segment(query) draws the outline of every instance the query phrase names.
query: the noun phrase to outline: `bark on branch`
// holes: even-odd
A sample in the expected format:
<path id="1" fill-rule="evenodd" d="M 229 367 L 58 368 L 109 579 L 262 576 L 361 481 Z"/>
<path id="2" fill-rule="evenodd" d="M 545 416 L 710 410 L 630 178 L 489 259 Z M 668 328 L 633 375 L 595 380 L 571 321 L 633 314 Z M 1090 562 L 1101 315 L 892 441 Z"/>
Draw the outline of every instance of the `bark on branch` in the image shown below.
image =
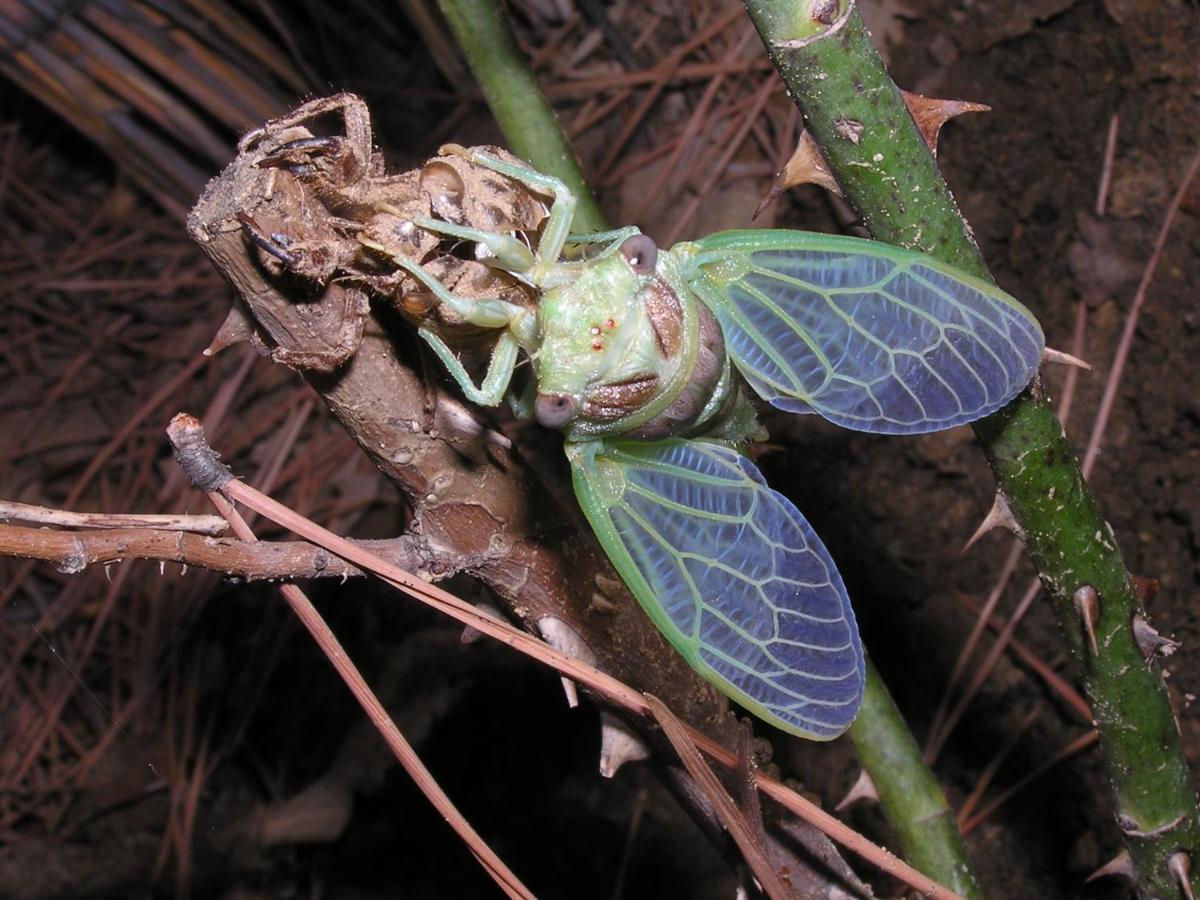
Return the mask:
<path id="1" fill-rule="evenodd" d="M 247 543 L 233 538 L 211 537 L 192 533 L 141 528 L 73 531 L 0 525 L 0 556 L 35 559 L 55 563 L 62 572 L 75 573 L 90 565 L 103 565 L 132 560 L 156 560 L 212 570 L 240 580 L 288 580 L 329 577 L 342 578 L 364 576 L 362 571 L 322 549 L 304 541 Z M 416 570 L 421 564 L 414 537 L 403 536 L 396 539 L 361 541 L 357 543 L 402 568 Z"/>

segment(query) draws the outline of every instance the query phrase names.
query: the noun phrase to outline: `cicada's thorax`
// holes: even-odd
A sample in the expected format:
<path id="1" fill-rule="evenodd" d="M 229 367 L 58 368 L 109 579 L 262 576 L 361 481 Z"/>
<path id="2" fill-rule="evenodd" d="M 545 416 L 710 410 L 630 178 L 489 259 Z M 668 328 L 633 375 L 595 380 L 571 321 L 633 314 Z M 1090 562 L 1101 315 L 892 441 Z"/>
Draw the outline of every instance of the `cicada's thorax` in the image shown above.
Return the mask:
<path id="1" fill-rule="evenodd" d="M 620 435 L 648 439 L 708 432 L 741 402 L 718 322 L 682 281 L 678 260 L 669 252 L 659 252 L 653 270 L 639 273 L 622 254 L 614 253 L 581 267 L 576 280 L 545 292 L 538 308 L 539 343 L 533 354 L 538 394 L 535 411 L 542 424 L 563 429 L 568 441 Z"/>

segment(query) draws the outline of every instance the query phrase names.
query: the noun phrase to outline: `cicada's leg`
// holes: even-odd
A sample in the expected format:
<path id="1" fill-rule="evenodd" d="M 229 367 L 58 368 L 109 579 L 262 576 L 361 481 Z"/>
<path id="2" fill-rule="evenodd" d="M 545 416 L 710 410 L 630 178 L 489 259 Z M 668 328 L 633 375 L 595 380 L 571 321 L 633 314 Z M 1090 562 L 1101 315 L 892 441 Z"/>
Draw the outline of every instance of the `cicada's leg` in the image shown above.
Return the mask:
<path id="1" fill-rule="evenodd" d="M 566 244 L 588 244 L 608 242 L 617 243 L 630 236 L 641 232 L 636 226 L 623 226 L 623 227 L 600 232 L 578 233 L 570 233 L 566 239 Z"/>
<path id="2" fill-rule="evenodd" d="M 465 298 L 454 294 L 416 262 L 401 255 L 392 255 L 392 261 L 399 267 L 408 272 L 432 292 L 438 301 L 449 307 L 467 323 L 487 328 L 512 329 L 520 335 L 524 321 L 528 318 L 527 311 L 522 306 L 496 298 Z M 387 249 L 380 244 L 359 238 L 364 245 L 386 253 Z"/>
<path id="3" fill-rule="evenodd" d="M 535 261 L 530 273 L 531 282 L 538 285 L 547 272 L 557 264 L 568 235 L 577 202 L 574 194 L 561 179 L 540 172 L 525 165 L 516 164 L 485 154 L 468 150 L 458 145 L 450 144 L 442 147 L 440 153 L 460 155 L 476 164 L 500 173 L 542 192 L 552 194 L 554 198 L 535 256 Z"/>
<path id="4" fill-rule="evenodd" d="M 521 275 L 529 272 L 535 264 L 534 255 L 524 243 L 512 236 L 490 232 L 471 227 L 457 225 L 428 217 L 417 217 L 412 220 L 414 225 L 425 230 L 474 242 L 487 248 L 493 257 L 490 261 L 506 271 Z"/>
<path id="5" fill-rule="evenodd" d="M 519 393 L 511 390 L 507 394 L 506 399 L 512 412 L 518 419 L 525 420 L 533 418 L 537 387 L 536 380 L 529 378 Z"/>
<path id="6" fill-rule="evenodd" d="M 477 387 L 460 361 L 441 338 L 427 329 L 418 329 L 419 336 L 424 339 L 445 366 L 468 400 L 479 405 L 498 406 L 508 389 L 518 357 L 520 346 L 515 336 L 509 331 L 502 332 L 495 345 L 482 383 Z"/>
<path id="7" fill-rule="evenodd" d="M 568 248 L 579 247 L 579 256 L 586 252 L 582 249 L 593 244 L 605 243 L 609 245 L 596 255 L 588 257 L 589 261 L 601 259 L 616 251 L 626 239 L 640 233 L 640 229 L 635 226 L 626 226 L 621 228 L 600 232 L 568 235 L 565 243 Z M 571 250 L 564 250 L 565 255 L 572 256 Z"/>
<path id="8" fill-rule="evenodd" d="M 508 388 L 524 338 L 528 339 L 527 331 L 533 327 L 533 320 L 523 307 L 497 298 L 470 299 L 457 296 L 415 262 L 403 256 L 394 256 L 392 261 L 412 275 L 433 293 L 439 302 L 446 304 L 467 322 L 482 327 L 503 329 L 493 350 L 483 382 L 477 386 L 453 352 L 440 337 L 427 329 L 419 329 L 418 334 L 427 342 L 470 401 L 481 405 L 494 406 L 499 404 Z"/>

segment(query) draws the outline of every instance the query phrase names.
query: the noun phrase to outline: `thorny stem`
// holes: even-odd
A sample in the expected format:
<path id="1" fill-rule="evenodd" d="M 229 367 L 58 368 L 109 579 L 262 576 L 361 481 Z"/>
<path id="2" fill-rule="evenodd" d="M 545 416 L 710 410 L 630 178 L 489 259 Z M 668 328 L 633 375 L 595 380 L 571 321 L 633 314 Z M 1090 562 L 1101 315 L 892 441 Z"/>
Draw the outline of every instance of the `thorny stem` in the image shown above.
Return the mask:
<path id="1" fill-rule="evenodd" d="M 862 707 L 849 733 L 861 764 L 875 784 L 881 808 L 897 838 L 904 857 L 910 864 L 966 897 L 975 899 L 983 897 L 970 866 L 955 817 L 932 771 L 924 762 L 921 751 L 873 664 L 868 660 L 868 679 Z"/>
<path id="2" fill-rule="evenodd" d="M 1145 897 L 1181 897 L 1179 867 L 1169 864 L 1179 851 L 1194 858 L 1200 849 L 1200 816 L 1173 712 L 1158 667 L 1145 661 L 1134 634 L 1134 623 L 1147 620 L 1113 535 L 1081 473 L 1073 451 L 1046 397 L 1033 390 L 974 427 L 1003 494 L 1026 535 L 1026 544 L 1070 648 L 1096 718 L 1113 793 L 1115 813 L 1135 865 L 1138 893 Z M 907 247 L 918 247 L 980 277 L 991 278 L 946 185 L 871 43 L 853 0 L 745 0 L 752 19 L 847 199 L 854 205 L 876 238 Z M 1093 653 L 1071 599 L 1085 585 L 1096 590 L 1100 606 L 1095 628 L 1099 653 Z M 1191 891 L 1200 891 L 1200 864 L 1190 874 Z M 848 118 L 864 128 L 846 129 Z"/>
<path id="3" fill-rule="evenodd" d="M 864 712 L 850 733 L 860 751 L 880 761 L 879 771 L 870 771 L 882 794 L 889 797 L 883 808 L 899 834 L 910 836 L 904 843 L 904 855 L 915 867 L 969 898 L 980 896 L 947 803 L 882 680 L 872 667 L 865 687 Z M 555 132 L 554 146 L 566 143 L 552 110 L 542 96 L 524 61 L 518 58 L 514 39 L 503 20 L 500 5 L 492 0 L 439 0 L 511 148 L 541 171 L 562 178 L 572 189 L 587 188 L 569 150 L 547 157 L 530 144 L 550 140 L 548 132 Z M 511 87 L 515 72 L 522 79 L 523 93 L 514 93 Z M 924 790 L 919 803 L 912 793 L 918 784 Z M 608 227 L 601 218 L 591 224 L 598 231 Z M 580 227 L 577 211 L 576 230 Z"/>
<path id="4" fill-rule="evenodd" d="M 441 9 L 512 151 L 540 171 L 558 176 L 575 193 L 577 204 L 572 229 L 575 234 L 605 231 L 603 215 L 584 179 L 581 169 L 551 107 L 543 95 L 508 26 L 502 5 L 492 0 L 438 0 Z"/>

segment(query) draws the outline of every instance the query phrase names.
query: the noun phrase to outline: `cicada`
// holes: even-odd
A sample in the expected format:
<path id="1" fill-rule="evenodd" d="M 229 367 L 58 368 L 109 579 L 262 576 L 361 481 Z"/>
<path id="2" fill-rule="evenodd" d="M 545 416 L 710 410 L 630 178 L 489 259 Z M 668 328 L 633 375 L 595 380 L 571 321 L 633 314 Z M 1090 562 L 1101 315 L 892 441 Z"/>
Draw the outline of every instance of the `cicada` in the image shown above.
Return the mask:
<path id="1" fill-rule="evenodd" d="M 569 233 L 576 198 L 560 180 L 507 160 L 452 145 L 441 152 L 462 155 L 552 200 L 536 246 L 518 234 L 496 234 L 430 218 L 412 220 L 414 226 L 476 244 L 476 255 L 527 284 L 540 298 L 533 306 L 458 297 L 409 258 L 393 258 L 465 321 L 497 330 L 496 344 L 479 385 L 436 332 L 419 331 L 471 402 L 494 407 L 507 398 L 516 413 L 562 432 L 578 501 L 613 565 L 658 628 L 698 673 L 757 717 L 790 733 L 813 739 L 832 739 L 851 725 L 862 699 L 865 659 L 847 591 L 831 556 L 802 514 L 740 451 L 748 441 L 766 438 L 742 384 L 779 410 L 816 414 L 845 428 L 874 433 L 917 434 L 969 423 L 1006 405 L 1035 375 L 1045 342 L 1037 320 L 1021 303 L 993 286 L 923 254 L 868 240 L 788 230 L 736 230 L 661 249 L 635 226 L 587 236 Z M 522 355 L 532 364 L 527 390 L 510 390 Z"/>

